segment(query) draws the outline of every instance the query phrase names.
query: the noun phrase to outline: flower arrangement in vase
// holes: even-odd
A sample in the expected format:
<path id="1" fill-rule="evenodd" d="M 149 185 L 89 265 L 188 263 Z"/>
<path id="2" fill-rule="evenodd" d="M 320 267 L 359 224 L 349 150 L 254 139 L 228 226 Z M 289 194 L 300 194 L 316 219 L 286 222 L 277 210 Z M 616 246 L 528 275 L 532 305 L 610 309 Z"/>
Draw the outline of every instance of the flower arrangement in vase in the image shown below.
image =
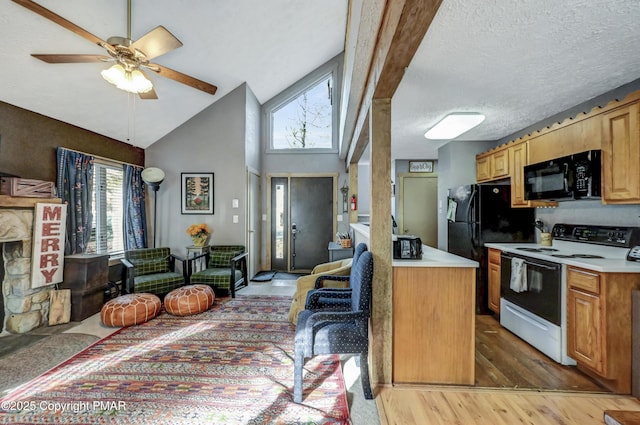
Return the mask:
<path id="1" fill-rule="evenodd" d="M 205 245 L 209 236 L 211 231 L 207 224 L 203 223 L 198 224 L 193 224 L 188 227 L 186 232 L 192 239 L 194 246 L 201 247 Z"/>

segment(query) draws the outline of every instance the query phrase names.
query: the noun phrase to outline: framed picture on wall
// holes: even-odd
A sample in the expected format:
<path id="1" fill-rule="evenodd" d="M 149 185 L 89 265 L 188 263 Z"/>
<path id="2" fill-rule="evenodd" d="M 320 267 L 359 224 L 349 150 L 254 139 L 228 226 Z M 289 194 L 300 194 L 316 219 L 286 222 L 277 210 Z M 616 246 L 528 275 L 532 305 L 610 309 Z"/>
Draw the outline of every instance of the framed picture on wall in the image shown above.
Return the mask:
<path id="1" fill-rule="evenodd" d="M 433 171 L 433 161 L 409 161 L 409 171 L 412 172 L 417 172 L 432 173 Z"/>
<path id="2" fill-rule="evenodd" d="M 181 173 L 181 214 L 214 214 L 213 206 L 214 198 L 214 173 Z"/>

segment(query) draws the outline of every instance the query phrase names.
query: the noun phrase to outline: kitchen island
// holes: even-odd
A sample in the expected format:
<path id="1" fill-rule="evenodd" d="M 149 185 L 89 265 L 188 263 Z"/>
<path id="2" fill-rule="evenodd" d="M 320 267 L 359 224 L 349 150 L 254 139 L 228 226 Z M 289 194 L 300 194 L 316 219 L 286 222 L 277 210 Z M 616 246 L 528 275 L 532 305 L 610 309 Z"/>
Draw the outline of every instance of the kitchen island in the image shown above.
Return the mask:
<path id="1" fill-rule="evenodd" d="M 423 254 L 422 259 L 412 260 L 392 260 L 392 309 L 392 348 L 393 384 L 445 384 L 474 385 L 475 376 L 475 294 L 477 262 L 427 246 L 422 244 Z M 355 243 L 369 243 L 369 226 L 358 223 L 351 226 Z"/>

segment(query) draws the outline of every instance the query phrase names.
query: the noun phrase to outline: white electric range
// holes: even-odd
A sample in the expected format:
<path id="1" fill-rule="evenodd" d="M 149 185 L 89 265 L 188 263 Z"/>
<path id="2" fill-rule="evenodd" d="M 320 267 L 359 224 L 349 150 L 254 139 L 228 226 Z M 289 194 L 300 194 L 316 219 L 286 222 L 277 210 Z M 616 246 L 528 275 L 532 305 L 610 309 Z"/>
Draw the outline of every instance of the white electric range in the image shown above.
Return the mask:
<path id="1" fill-rule="evenodd" d="M 640 228 L 584 225 L 556 224 L 552 232 L 553 238 L 552 247 L 528 243 L 486 243 L 485 247 L 500 249 L 502 253 L 501 274 L 501 299 L 500 324 L 561 364 L 572 365 L 576 362 L 567 355 L 566 266 L 570 265 L 601 272 L 630 273 L 640 273 L 640 262 L 627 261 L 626 257 L 630 247 L 640 243 Z"/>

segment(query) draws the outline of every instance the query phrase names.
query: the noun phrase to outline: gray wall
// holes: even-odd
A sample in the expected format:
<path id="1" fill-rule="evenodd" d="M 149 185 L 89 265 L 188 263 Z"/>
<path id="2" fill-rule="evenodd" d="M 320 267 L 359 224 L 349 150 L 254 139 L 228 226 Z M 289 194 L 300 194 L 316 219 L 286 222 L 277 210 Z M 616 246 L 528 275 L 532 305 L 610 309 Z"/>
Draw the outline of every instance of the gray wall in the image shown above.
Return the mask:
<path id="1" fill-rule="evenodd" d="M 146 149 L 146 166 L 154 166 L 165 170 L 166 177 L 157 194 L 157 202 L 158 246 L 169 246 L 174 253 L 184 255 L 191 241 L 185 230 L 188 226 L 195 223 L 206 223 L 214 230 L 209 243 L 220 244 L 246 244 L 246 178 L 245 153 L 248 144 L 245 139 L 247 107 L 247 98 L 253 97 L 245 83 Z M 214 172 L 214 215 L 181 215 L 181 172 Z M 239 209 L 232 209 L 232 199 L 239 199 Z M 153 207 L 153 193 L 148 199 L 151 212 Z M 232 223 L 232 215 L 238 215 L 238 224 Z M 152 226 L 152 214 L 149 214 L 149 220 Z"/>

